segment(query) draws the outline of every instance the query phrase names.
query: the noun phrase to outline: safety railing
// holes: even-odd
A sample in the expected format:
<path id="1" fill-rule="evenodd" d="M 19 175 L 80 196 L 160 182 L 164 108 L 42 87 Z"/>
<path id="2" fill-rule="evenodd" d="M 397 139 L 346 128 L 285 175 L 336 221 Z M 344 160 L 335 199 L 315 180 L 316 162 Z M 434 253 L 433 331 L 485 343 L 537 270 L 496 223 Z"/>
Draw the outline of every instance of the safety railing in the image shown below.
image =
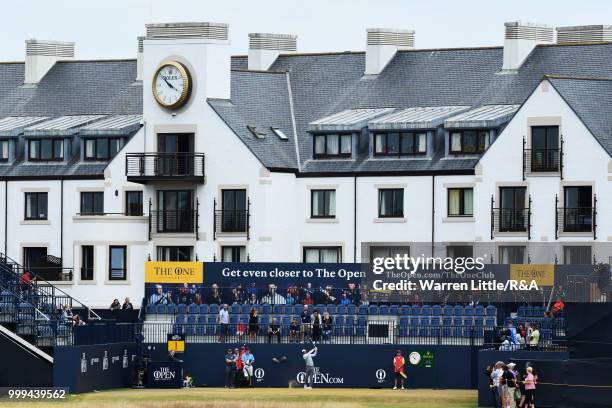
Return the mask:
<path id="1" fill-rule="evenodd" d="M 180 152 L 178 153 L 132 153 L 126 154 L 126 161 L 125 170 L 128 180 L 149 179 L 149 180 L 171 178 L 179 178 L 199 179 L 204 180 L 204 165 L 205 159 L 203 153 Z"/>

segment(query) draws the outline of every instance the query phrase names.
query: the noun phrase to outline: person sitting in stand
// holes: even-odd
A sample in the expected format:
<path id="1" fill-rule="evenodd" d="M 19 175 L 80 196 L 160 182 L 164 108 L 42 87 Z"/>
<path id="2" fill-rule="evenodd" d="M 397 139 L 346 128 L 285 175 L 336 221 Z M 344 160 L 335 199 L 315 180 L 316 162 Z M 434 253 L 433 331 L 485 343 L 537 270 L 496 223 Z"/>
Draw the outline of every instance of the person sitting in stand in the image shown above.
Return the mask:
<path id="1" fill-rule="evenodd" d="M 293 295 L 288 289 L 286 298 L 285 298 L 287 306 L 288 305 L 294 305 L 296 300 L 293 296 Z"/>
<path id="2" fill-rule="evenodd" d="M 221 290 L 218 285 L 217 283 L 212 283 L 211 288 L 210 295 L 208 301 L 209 304 L 216 304 L 220 305 L 223 304 L 223 298 Z"/>
<path id="3" fill-rule="evenodd" d="M 304 298 L 302 302 L 305 305 L 310 305 L 314 304 L 313 300 L 310 293 L 306 293 Z"/>
<path id="4" fill-rule="evenodd" d="M 184 283 L 182 287 L 179 290 L 179 303 L 184 304 L 188 304 L 189 302 L 190 289 L 188 283 Z"/>
<path id="5" fill-rule="evenodd" d="M 330 340 L 331 336 L 333 321 L 333 320 L 328 311 L 325 311 L 323 315 L 322 324 L 322 328 L 323 340 L 328 341 Z"/>
<path id="6" fill-rule="evenodd" d="M 117 311 L 121 309 L 121 305 L 118 299 L 114 299 L 110 306 L 110 310 L 113 311 Z"/>
<path id="7" fill-rule="evenodd" d="M 274 284 L 270 284 L 268 287 L 268 294 L 267 294 L 263 297 L 261 302 L 265 304 L 265 303 L 275 305 L 282 305 L 286 304 L 286 302 L 285 298 L 281 295 L 277 293 L 277 286 Z"/>
<path id="8" fill-rule="evenodd" d="M 345 292 L 343 292 L 341 296 L 340 303 L 342 305 L 348 306 L 348 305 L 352 304 L 352 302 L 347 293 Z"/>
<path id="9" fill-rule="evenodd" d="M 155 287 L 155 290 L 151 295 L 149 299 L 149 304 L 152 305 L 168 304 L 169 302 L 169 293 L 165 293 L 164 294 L 162 285 L 157 284 Z"/>
<path id="10" fill-rule="evenodd" d="M 296 343 L 298 342 L 298 338 L 300 329 L 298 324 L 295 318 L 292 318 L 289 328 L 289 338 L 291 343 L 295 342 Z"/>
<path id="11" fill-rule="evenodd" d="M 74 315 L 72 318 L 72 327 L 83 326 L 87 324 L 81 319 L 79 315 Z"/>
<path id="12" fill-rule="evenodd" d="M 280 326 L 278 323 L 276 318 L 274 317 L 269 324 L 268 331 L 268 342 L 271 343 L 272 336 L 276 336 L 278 343 L 282 342 L 281 341 L 281 337 Z"/>
<path id="13" fill-rule="evenodd" d="M 126 297 L 123 304 L 122 305 L 121 309 L 124 311 L 127 310 L 133 310 L 133 306 L 128 297 Z"/>
<path id="14" fill-rule="evenodd" d="M 255 293 L 252 293 L 247 301 L 247 304 L 252 305 L 259 304 L 259 302 Z"/>
<path id="15" fill-rule="evenodd" d="M 564 306 L 565 306 L 563 301 L 562 298 L 558 298 L 556 302 L 554 304 L 552 308 L 550 314 L 552 319 L 553 318 L 558 314 L 562 314 L 564 310 Z"/>

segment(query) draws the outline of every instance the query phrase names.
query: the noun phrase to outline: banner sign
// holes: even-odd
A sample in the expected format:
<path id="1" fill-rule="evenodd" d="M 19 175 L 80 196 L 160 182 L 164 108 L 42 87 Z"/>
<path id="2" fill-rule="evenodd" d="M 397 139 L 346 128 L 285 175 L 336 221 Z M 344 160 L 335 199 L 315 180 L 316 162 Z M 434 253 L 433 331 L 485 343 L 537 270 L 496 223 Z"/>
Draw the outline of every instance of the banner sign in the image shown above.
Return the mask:
<path id="1" fill-rule="evenodd" d="M 147 371 L 147 388 L 182 388 L 183 372 L 183 363 L 178 361 L 170 361 L 166 362 L 154 361 L 148 362 Z"/>
<path id="2" fill-rule="evenodd" d="M 188 283 L 203 283 L 203 274 L 204 264 L 200 262 L 145 262 L 145 283 L 173 283 L 177 284 Z"/>
<path id="3" fill-rule="evenodd" d="M 518 281 L 535 281 L 540 286 L 553 286 L 555 281 L 555 264 L 510 264 L 510 279 Z"/>

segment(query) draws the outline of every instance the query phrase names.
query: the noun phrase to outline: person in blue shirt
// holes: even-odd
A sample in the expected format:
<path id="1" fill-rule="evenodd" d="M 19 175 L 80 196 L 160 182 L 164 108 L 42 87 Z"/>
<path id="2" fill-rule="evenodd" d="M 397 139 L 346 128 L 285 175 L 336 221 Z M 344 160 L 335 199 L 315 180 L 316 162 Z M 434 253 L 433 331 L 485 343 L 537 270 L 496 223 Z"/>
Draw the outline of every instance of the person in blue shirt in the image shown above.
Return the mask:
<path id="1" fill-rule="evenodd" d="M 286 299 L 285 297 L 286 303 L 288 305 L 294 305 L 295 303 L 295 299 L 289 291 L 287 293 Z"/>
<path id="2" fill-rule="evenodd" d="M 253 387 L 252 378 L 254 369 L 253 368 L 255 360 L 253 355 L 250 350 L 246 348 L 242 356 L 243 372 L 249 386 Z"/>

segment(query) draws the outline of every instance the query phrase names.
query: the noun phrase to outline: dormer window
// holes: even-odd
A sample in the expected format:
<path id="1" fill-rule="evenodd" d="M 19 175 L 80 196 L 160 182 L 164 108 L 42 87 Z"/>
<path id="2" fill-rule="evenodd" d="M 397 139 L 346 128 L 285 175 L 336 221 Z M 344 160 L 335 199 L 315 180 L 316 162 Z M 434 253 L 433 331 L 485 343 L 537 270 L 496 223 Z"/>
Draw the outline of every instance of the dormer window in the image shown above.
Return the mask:
<path id="1" fill-rule="evenodd" d="M 93 139 L 84 139 L 85 146 L 84 157 L 85 160 L 107 160 L 113 158 L 121 148 L 123 144 L 123 140 L 120 138 L 97 138 Z"/>
<path id="2" fill-rule="evenodd" d="M 64 143 L 64 139 L 56 139 L 49 138 L 45 139 L 30 139 L 28 143 L 28 159 L 34 161 L 62 161 L 64 157 L 64 151 L 63 147 Z"/>
<path id="3" fill-rule="evenodd" d="M 387 132 L 383 133 L 374 133 L 374 155 L 379 156 L 398 156 L 425 155 L 427 152 L 427 137 L 426 133 L 403 132 Z"/>
<path id="4" fill-rule="evenodd" d="M 459 130 L 450 132 L 450 143 L 449 152 L 452 154 L 479 154 L 484 152 L 489 146 L 489 130 Z"/>
<path id="5" fill-rule="evenodd" d="M 8 161 L 9 157 L 9 141 L 7 140 L 4 140 L 0 141 L 0 162 L 4 162 Z"/>
<path id="6" fill-rule="evenodd" d="M 352 134 L 316 134 L 314 137 L 314 158 L 350 158 L 352 154 Z"/>

